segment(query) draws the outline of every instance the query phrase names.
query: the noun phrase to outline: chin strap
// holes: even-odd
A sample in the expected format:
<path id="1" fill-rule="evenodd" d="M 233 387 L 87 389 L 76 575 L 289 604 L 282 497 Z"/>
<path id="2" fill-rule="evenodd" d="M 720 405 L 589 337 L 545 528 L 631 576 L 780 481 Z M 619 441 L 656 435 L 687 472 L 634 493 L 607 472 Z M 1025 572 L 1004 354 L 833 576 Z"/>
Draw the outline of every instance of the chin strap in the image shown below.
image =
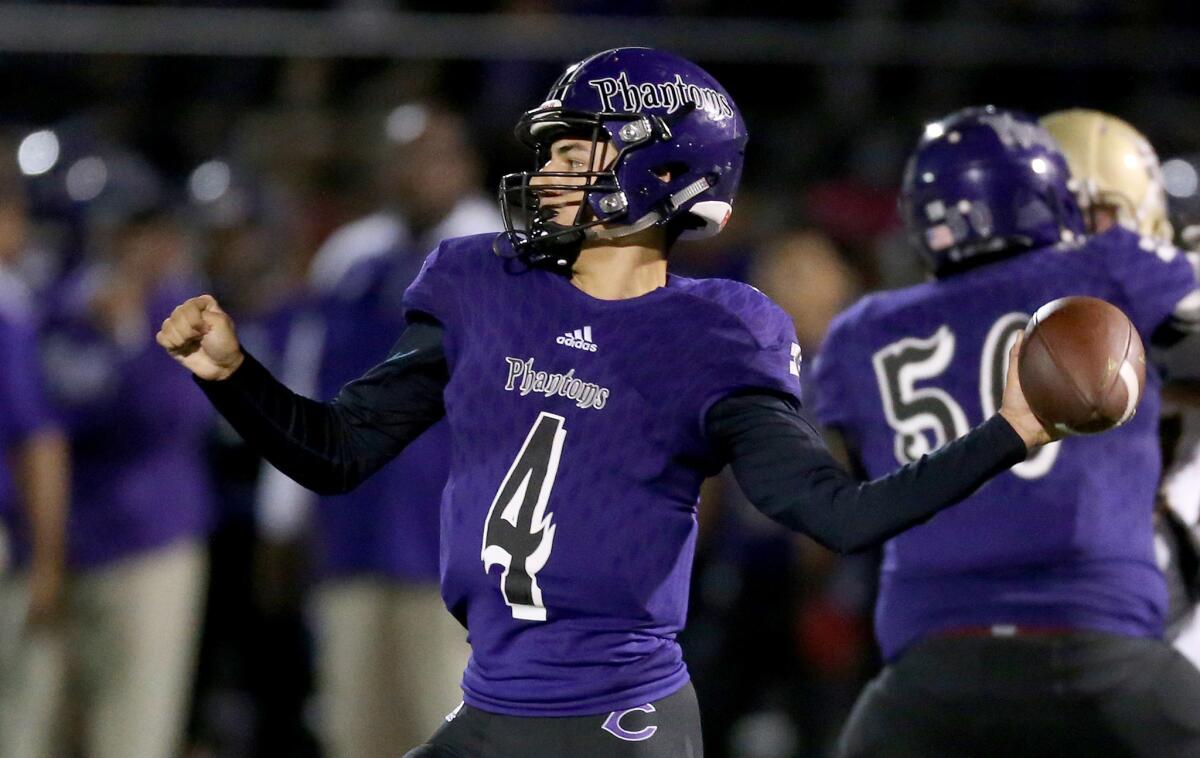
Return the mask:
<path id="1" fill-rule="evenodd" d="M 585 234 L 588 239 L 596 239 L 605 240 L 618 239 L 638 233 L 659 223 L 662 217 L 658 212 L 652 211 L 632 224 L 609 228 L 593 227 L 587 230 Z"/>

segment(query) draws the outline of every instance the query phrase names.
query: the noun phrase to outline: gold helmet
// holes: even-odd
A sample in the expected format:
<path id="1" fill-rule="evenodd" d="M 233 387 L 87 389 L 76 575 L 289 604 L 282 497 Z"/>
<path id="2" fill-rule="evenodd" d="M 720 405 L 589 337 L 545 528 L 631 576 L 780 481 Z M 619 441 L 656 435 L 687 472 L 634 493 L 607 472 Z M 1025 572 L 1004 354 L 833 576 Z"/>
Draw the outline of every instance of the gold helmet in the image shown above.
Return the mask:
<path id="1" fill-rule="evenodd" d="M 1167 217 L 1166 197 L 1159 160 L 1148 140 L 1128 123 L 1110 114 L 1088 109 L 1071 109 L 1054 112 L 1042 118 L 1041 122 L 1061 146 L 1072 173 L 1071 186 L 1087 218 L 1098 205 L 1115 207 L 1118 223 L 1145 236 L 1167 243 L 1172 241 L 1173 231 Z"/>

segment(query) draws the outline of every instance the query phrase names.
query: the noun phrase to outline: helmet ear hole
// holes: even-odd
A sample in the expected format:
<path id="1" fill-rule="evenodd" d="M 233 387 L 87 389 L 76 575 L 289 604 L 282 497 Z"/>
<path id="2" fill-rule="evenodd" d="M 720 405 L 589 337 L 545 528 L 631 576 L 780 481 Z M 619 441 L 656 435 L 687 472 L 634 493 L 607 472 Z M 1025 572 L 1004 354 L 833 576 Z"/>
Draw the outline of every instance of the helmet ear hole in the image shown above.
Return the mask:
<path id="1" fill-rule="evenodd" d="M 672 161 L 656 166 L 651 170 L 659 179 L 665 183 L 669 183 L 672 179 L 683 175 L 687 173 L 689 169 L 688 165 L 681 161 Z"/>

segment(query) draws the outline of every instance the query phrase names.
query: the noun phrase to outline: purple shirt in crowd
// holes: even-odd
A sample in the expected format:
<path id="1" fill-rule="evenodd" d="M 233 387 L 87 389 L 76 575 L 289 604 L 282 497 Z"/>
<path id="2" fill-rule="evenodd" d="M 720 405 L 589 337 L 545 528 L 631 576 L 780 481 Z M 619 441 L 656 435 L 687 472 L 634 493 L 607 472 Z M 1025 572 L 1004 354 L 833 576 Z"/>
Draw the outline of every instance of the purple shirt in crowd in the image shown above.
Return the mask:
<path id="1" fill-rule="evenodd" d="M 760 389 L 798 394 L 792 321 L 759 291 L 737 282 L 669 277 L 667 286 L 632 299 L 605 301 L 588 296 L 559 274 L 524 267 L 493 253 L 494 234 L 445 241 L 430 257 L 405 297 L 406 310 L 433 315 L 444 327 L 450 379 L 445 396 L 452 441 L 452 467 L 441 510 L 441 588 L 447 607 L 468 627 L 473 653 L 462 681 L 466 703 L 486 711 L 529 716 L 596 714 L 639 705 L 671 694 L 688 681 L 676 635 L 684 624 L 696 533 L 696 506 L 701 482 L 722 465 L 704 434 L 705 415 L 714 402 L 739 390 Z"/>
<path id="2" fill-rule="evenodd" d="M 1018 625 L 1089 630 L 1142 637 L 1161 636 L 1166 600 L 1165 584 L 1152 553 L 1152 511 L 1161 465 L 1157 428 L 1161 386 L 1153 366 L 1136 417 L 1119 429 L 1101 435 L 1073 437 L 1044 448 L 1027 461 L 1002 474 L 965 501 L 889 541 L 885 547 L 875 628 L 884 656 L 891 660 L 922 638 L 972 627 Z M 1008 346 L 1040 305 L 1067 295 L 1089 295 L 1110 301 L 1128 315 L 1145 341 L 1197 284 L 1190 266 L 1174 248 L 1155 248 L 1122 228 L 1090 239 L 1081 246 L 1040 249 L 935 282 L 867 297 L 835 320 L 817 363 L 817 412 L 823 424 L 839 429 L 875 478 L 960 435 L 993 414 L 1000 406 Z"/>
<path id="3" fill-rule="evenodd" d="M 210 405 L 191 380 L 154 341 L 156 328 L 195 287 L 182 282 L 162 287 L 149 298 L 144 328 L 131 333 L 123 345 L 96 329 L 86 303 L 89 272 L 69 280 L 41 338 L 51 400 L 65 421 L 71 443 L 73 475 L 68 534 L 68 563 L 77 570 L 98 567 L 206 533 L 211 518 L 211 489 L 204 448 L 214 418 Z"/>
<path id="4" fill-rule="evenodd" d="M 449 425 L 442 421 L 425 432 L 401 454 L 349 494 L 321 498 L 316 516 L 323 573 L 333 576 L 373 573 L 406 581 L 437 582 L 439 505 L 450 467 Z M 373 258 L 355 266 L 343 276 L 334 290 L 314 305 L 324 329 L 323 347 L 318 376 L 318 398 L 332 399 L 341 387 L 384 359 L 404 327 L 402 296 L 420 269 L 424 254 L 397 253 Z"/>
<path id="5" fill-rule="evenodd" d="M 43 384 L 38 358 L 33 315 L 27 293 L 19 282 L 0 268 L 0 459 L 0 513 L 15 530 L 24 521 L 12 478 L 10 455 L 14 449 L 40 429 L 51 427 L 54 423 L 44 397 Z"/>

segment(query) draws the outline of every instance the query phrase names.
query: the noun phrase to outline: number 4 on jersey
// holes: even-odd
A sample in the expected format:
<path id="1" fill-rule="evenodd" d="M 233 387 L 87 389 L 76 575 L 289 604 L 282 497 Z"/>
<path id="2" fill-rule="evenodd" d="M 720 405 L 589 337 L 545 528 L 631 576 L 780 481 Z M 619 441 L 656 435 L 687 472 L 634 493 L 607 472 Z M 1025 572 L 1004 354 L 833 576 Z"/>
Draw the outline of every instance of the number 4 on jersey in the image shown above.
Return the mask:
<path id="1" fill-rule="evenodd" d="M 498 565 L 503 568 L 499 587 L 515 619 L 545 622 L 546 612 L 537 575 L 550 558 L 556 526 L 546 509 L 554 483 L 566 434 L 563 417 L 542 412 L 533 425 L 491 504 L 485 524 L 481 557 L 485 572 Z"/>

